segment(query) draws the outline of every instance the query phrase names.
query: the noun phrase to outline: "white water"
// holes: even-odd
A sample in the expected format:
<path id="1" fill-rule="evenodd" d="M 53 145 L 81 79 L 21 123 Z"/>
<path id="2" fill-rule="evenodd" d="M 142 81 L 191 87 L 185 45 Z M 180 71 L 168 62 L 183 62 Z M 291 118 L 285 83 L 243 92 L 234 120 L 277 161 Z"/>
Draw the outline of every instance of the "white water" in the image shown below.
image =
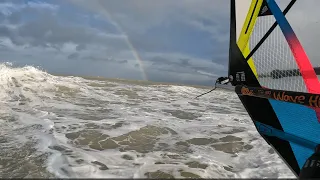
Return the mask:
<path id="1" fill-rule="evenodd" d="M 14 166 L 20 161 L 14 158 L 6 160 L 14 165 L 0 164 L 0 173 L 5 177 L 10 177 L 11 168 L 15 168 L 15 176 L 22 177 L 47 177 L 49 173 L 57 177 L 106 178 L 145 178 L 147 172 L 155 172 L 159 170 L 178 178 L 183 177 L 181 171 L 189 172 L 204 178 L 220 178 L 224 177 L 239 178 L 285 178 L 294 177 L 290 171 L 276 153 L 271 153 L 269 145 L 263 141 L 252 124 L 250 119 L 235 94 L 218 90 L 199 99 L 193 98 L 208 89 L 197 88 L 185 86 L 141 84 L 124 81 L 114 81 L 106 80 L 102 81 L 85 79 L 78 77 L 66 77 L 54 76 L 30 66 L 22 68 L 14 68 L 7 64 L 0 64 L 0 136 L 8 140 L 0 144 L 1 150 L 9 154 L 26 152 L 33 146 L 37 149 L 21 158 L 26 160 L 19 163 L 31 162 L 26 167 L 34 167 L 38 170 L 30 173 L 28 168 L 22 169 Z M 95 125 L 94 130 L 109 136 L 108 138 L 117 137 L 135 131 L 148 125 L 160 128 L 170 128 L 173 132 L 155 135 L 149 142 L 139 142 L 129 145 L 129 150 L 123 150 L 119 147 L 99 150 L 89 147 L 90 143 L 78 145 L 66 137 L 66 133 L 77 132 Z M 223 142 L 208 143 L 203 145 L 198 145 L 190 142 L 188 148 L 175 145 L 179 142 L 185 142 L 193 138 L 211 138 L 218 139 L 229 135 L 240 138 L 237 142 L 254 148 L 243 149 L 233 153 L 227 153 L 212 146 Z M 207 168 L 192 168 L 185 164 L 192 161 L 207 164 Z M 37 158 L 42 154 L 48 154 L 40 163 L 27 160 Z M 108 166 L 108 170 L 102 170 L 100 166 L 91 162 L 98 161 Z M 133 148 L 145 148 L 148 144 L 154 146 L 142 152 Z M 69 153 L 51 147 L 58 146 L 69 150 Z M 122 155 L 129 155 L 133 160 L 124 159 Z M 33 142 L 32 146 L 21 147 L 28 142 Z M 128 139 L 133 138 L 140 135 L 129 134 Z M 178 158 L 168 158 L 168 156 L 177 154 Z M 232 150 L 244 147 L 233 145 Z M 159 128 L 152 131 L 161 131 Z M 41 164 L 45 167 L 40 169 Z M 143 134 L 141 138 L 147 136 Z"/>

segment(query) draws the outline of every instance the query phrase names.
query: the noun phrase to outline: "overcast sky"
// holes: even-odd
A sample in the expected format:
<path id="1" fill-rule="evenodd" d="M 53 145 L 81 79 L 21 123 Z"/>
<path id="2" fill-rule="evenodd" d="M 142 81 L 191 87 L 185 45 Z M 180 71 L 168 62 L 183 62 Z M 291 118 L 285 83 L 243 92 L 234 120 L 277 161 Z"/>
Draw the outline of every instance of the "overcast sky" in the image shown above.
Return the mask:
<path id="1" fill-rule="evenodd" d="M 211 84 L 216 76 L 227 74 L 228 30 L 229 3 L 225 0 L 185 0 L 181 1 L 163 0 L 159 1 L 137 0 L 126 1 L 122 0 L 47 0 L 43 1 L 37 0 L 0 0 L 0 49 L 2 62 L 9 61 L 19 65 L 27 64 L 41 67 L 51 73 L 114 77 L 136 79 L 145 79 L 157 81 L 177 82 L 199 84 Z"/>
<path id="2" fill-rule="evenodd" d="M 137 79 L 144 79 L 158 81 L 212 85 L 216 77 L 227 75 L 229 31 L 229 0 L 84 0 L 0 0 L 0 50 L 2 62 L 13 62 L 17 65 L 30 65 L 39 66 L 51 73 L 97 76 Z"/>

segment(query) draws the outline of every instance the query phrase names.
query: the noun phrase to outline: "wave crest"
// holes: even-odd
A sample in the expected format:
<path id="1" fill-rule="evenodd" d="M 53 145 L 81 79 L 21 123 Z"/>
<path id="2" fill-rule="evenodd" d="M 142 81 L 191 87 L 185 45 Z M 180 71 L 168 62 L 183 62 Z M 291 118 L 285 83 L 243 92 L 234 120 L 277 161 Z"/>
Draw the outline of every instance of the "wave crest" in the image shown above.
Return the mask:
<path id="1" fill-rule="evenodd" d="M 2 63 L 0 66 L 0 100 L 5 101 L 9 101 L 23 99 L 28 99 L 32 101 L 36 98 L 40 98 L 47 97 L 51 98 L 56 95 L 57 92 L 64 93 L 65 91 L 72 92 L 78 92 L 82 90 L 86 90 L 86 86 L 84 78 L 68 76 L 70 77 L 56 76 L 52 75 L 38 68 L 32 66 L 16 67 L 13 66 L 12 63 Z"/>

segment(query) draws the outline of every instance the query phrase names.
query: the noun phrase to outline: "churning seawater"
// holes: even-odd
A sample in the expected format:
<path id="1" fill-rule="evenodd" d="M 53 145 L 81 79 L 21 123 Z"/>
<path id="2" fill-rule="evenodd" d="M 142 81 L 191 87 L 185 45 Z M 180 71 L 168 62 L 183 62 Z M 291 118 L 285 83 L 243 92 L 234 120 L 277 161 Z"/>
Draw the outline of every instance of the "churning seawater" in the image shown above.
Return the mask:
<path id="1" fill-rule="evenodd" d="M 209 89 L 204 87 L 195 87 L 139 81 L 115 80 L 92 78 L 54 76 L 31 66 L 20 68 L 15 68 L 7 64 L 0 64 L 0 177 L 5 178 L 21 177 L 28 178 L 70 177 L 95 178 L 179 178 L 189 177 L 216 178 L 294 177 L 290 171 L 268 144 L 264 142 L 255 129 L 247 113 L 235 94 L 219 90 L 198 99 L 193 98 Z"/>

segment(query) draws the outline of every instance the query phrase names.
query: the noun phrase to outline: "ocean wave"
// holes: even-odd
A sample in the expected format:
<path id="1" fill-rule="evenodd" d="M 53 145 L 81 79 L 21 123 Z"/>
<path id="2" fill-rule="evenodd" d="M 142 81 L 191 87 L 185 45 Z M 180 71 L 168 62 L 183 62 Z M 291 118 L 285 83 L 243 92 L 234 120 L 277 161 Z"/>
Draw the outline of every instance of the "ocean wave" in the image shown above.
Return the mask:
<path id="1" fill-rule="evenodd" d="M 198 99 L 192 98 L 208 90 L 202 88 L 177 85 L 155 85 L 146 83 L 121 81 L 96 78 L 88 78 L 69 76 L 55 76 L 33 66 L 15 67 L 9 63 L 2 63 L 0 67 L 0 153 L 1 159 L 0 164 L 0 177 L 12 177 L 47 178 L 51 177 L 68 178 L 86 177 L 91 178 L 140 178 L 147 177 L 151 178 L 184 177 L 202 178 L 267 177 L 292 177 L 289 169 L 285 166 L 276 153 L 272 153 L 268 144 L 261 139 L 239 101 L 236 95 L 219 90 Z"/>

